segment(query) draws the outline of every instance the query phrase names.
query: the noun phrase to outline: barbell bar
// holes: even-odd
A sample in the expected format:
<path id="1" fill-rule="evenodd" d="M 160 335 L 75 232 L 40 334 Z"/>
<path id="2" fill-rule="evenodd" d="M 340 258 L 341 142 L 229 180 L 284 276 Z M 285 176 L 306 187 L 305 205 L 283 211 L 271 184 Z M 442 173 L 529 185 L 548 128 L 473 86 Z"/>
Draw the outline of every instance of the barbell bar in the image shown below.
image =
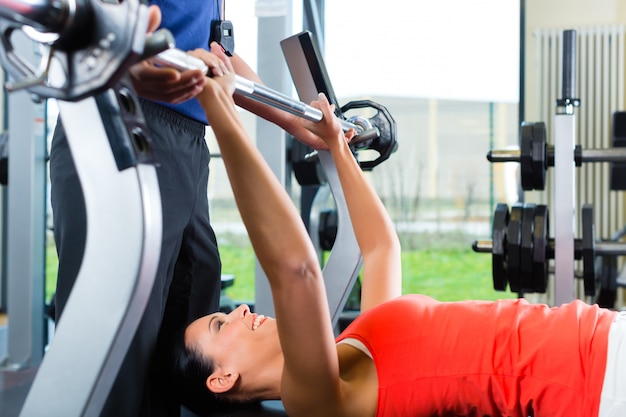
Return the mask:
<path id="1" fill-rule="evenodd" d="M 344 131 L 354 128 L 358 134 L 351 140 L 351 145 L 355 150 L 364 149 L 377 151 L 378 156 L 372 159 L 358 162 L 363 169 L 371 169 L 389 158 L 391 154 L 397 150 L 397 130 L 395 121 L 387 109 L 381 105 L 368 100 L 362 100 L 348 103 L 342 107 L 342 112 L 358 108 L 370 108 L 375 110 L 375 114 L 370 118 L 359 116 L 354 116 L 347 119 L 338 118 Z M 316 108 L 268 87 L 254 82 L 236 74 L 235 79 L 235 94 L 240 95 L 265 104 L 285 111 L 310 121 L 317 122 L 321 121 L 323 117 L 322 112 Z M 202 60 L 176 48 L 172 47 L 158 53 L 149 59 L 157 64 L 174 68 L 181 71 L 189 69 L 199 69 L 208 74 L 210 69 Z"/>
<path id="2" fill-rule="evenodd" d="M 522 122 L 520 129 L 520 149 L 508 150 L 492 150 L 488 152 L 487 158 L 491 163 L 514 162 L 520 163 L 521 185 L 524 190 L 545 190 L 546 173 L 547 167 L 554 167 L 554 146 L 547 144 L 546 135 L 546 126 L 544 122 Z M 573 160 L 577 167 L 585 163 L 610 162 L 626 162 L 626 148 L 621 147 L 602 149 L 584 149 L 578 144 L 574 150 Z"/>

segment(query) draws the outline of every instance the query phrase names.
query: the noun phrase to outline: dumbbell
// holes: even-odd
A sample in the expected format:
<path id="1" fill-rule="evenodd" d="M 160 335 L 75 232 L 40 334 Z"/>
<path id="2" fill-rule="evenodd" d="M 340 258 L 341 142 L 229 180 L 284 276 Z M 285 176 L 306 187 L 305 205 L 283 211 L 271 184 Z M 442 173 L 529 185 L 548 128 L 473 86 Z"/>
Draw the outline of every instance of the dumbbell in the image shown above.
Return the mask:
<path id="1" fill-rule="evenodd" d="M 507 204 L 499 203 L 496 208 L 493 219 L 492 241 L 475 241 L 472 246 L 475 253 L 492 253 L 492 274 L 494 290 L 505 291 L 508 285 L 512 292 L 523 293 L 537 292 L 542 293 L 546 291 L 547 285 L 549 259 L 554 259 L 555 241 L 548 237 L 549 225 L 549 214 L 547 206 L 529 203 L 512 205 L 510 212 Z M 597 255 L 610 256 L 626 255 L 626 243 L 614 242 L 595 242 L 593 218 L 593 206 L 584 204 L 581 211 L 582 223 L 582 239 L 575 239 L 574 252 L 574 259 L 583 261 L 584 294 L 592 296 L 596 294 L 596 282 L 595 259 Z"/>
<path id="2" fill-rule="evenodd" d="M 492 150 L 487 154 L 487 158 L 491 163 L 512 162 L 520 162 L 521 185 L 524 190 L 545 190 L 545 184 L 547 167 L 554 167 L 554 146 L 548 145 L 546 138 L 546 127 L 544 122 L 522 122 L 520 129 L 520 150 Z M 626 162 L 626 148 L 590 149 L 583 150 L 579 144 L 574 148 L 574 162 L 577 166 L 581 166 L 583 162 Z"/>

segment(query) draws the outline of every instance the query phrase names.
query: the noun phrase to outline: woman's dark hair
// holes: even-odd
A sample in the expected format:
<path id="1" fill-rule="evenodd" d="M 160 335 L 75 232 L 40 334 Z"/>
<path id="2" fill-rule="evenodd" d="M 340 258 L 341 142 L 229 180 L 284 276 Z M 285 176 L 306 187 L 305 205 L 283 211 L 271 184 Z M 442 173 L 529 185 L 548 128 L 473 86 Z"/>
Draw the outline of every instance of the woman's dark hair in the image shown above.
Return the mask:
<path id="1" fill-rule="evenodd" d="M 206 384 L 206 380 L 214 372 L 214 362 L 209 358 L 204 358 L 198 346 L 188 347 L 185 343 L 184 328 L 175 334 L 172 346 L 172 361 L 173 365 L 172 374 L 174 385 L 181 403 L 191 411 L 201 416 L 208 415 L 217 411 L 233 410 L 235 403 L 225 395 L 217 395 L 209 390 Z"/>

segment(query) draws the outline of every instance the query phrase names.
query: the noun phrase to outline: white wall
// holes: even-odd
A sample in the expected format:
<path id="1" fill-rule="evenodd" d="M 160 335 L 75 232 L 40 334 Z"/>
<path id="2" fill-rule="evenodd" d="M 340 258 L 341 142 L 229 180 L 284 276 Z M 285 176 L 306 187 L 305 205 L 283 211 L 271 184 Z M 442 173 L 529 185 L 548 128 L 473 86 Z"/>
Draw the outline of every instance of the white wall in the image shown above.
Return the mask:
<path id="1" fill-rule="evenodd" d="M 536 85 L 536 75 L 534 69 L 535 49 L 533 32 L 537 29 L 544 28 L 557 28 L 568 29 L 574 27 L 579 27 L 616 24 L 626 24 L 626 1 L 622 0 L 526 0 L 526 31 L 525 42 L 526 46 L 525 61 L 525 78 L 526 82 L 525 103 L 525 115 L 527 120 L 538 120 Z"/>

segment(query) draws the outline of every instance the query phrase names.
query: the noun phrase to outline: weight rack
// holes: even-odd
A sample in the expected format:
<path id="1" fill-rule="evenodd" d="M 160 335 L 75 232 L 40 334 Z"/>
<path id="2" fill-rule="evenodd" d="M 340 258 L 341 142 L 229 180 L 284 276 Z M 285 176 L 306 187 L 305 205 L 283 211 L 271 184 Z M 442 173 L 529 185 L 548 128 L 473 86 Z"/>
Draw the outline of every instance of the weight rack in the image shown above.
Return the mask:
<path id="1" fill-rule="evenodd" d="M 516 162 L 520 164 L 521 187 L 525 190 L 545 190 L 547 167 L 554 167 L 554 192 L 552 196 L 554 228 L 554 238 L 548 238 L 549 225 L 547 206 L 528 204 L 514 204 L 509 213 L 507 205 L 498 205 L 494 213 L 492 242 L 474 242 L 473 249 L 477 252 L 492 252 L 494 289 L 504 291 L 508 284 L 513 292 L 545 292 L 547 287 L 548 259 L 554 259 L 554 303 L 558 305 L 572 301 L 575 297 L 575 260 L 581 260 L 585 296 L 597 296 L 597 276 L 595 262 L 597 256 L 613 257 L 626 254 L 624 244 L 613 242 L 595 242 L 593 223 L 593 208 L 586 204 L 581 209 L 582 239 L 574 239 L 578 223 L 576 217 L 577 206 L 576 195 L 576 168 L 587 162 L 608 162 L 613 163 L 626 161 L 626 151 L 620 148 L 583 150 L 577 143 L 575 107 L 580 107 L 580 99 L 576 97 L 576 30 L 565 30 L 562 35 L 562 82 L 561 99 L 556 100 L 556 113 L 554 117 L 554 145 L 548 145 L 545 122 L 522 122 L 520 129 L 520 147 L 519 151 L 491 150 L 486 157 L 491 162 Z"/>

